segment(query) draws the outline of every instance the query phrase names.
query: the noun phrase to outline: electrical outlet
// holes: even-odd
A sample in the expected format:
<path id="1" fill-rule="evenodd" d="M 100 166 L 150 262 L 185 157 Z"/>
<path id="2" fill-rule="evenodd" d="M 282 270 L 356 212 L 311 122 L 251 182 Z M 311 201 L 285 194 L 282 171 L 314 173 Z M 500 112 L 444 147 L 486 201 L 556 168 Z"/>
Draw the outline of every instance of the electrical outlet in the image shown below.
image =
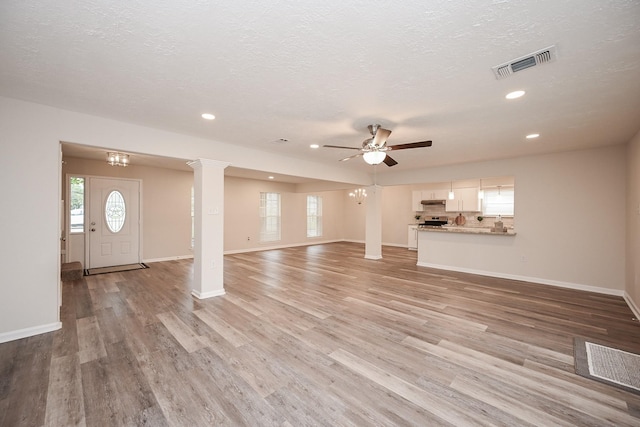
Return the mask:
<path id="1" fill-rule="evenodd" d="M 525 255 L 522 255 L 521 257 L 521 261 L 522 263 L 526 263 L 527 261 L 527 259 Z"/>
<path id="2" fill-rule="evenodd" d="M 250 241 L 250 237 L 247 237 L 247 241 Z"/>

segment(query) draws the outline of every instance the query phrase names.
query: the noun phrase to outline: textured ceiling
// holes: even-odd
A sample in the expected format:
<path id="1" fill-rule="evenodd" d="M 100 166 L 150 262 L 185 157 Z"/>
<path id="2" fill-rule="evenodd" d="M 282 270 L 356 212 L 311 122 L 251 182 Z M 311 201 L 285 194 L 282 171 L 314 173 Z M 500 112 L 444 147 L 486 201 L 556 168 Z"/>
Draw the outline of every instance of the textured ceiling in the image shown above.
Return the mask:
<path id="1" fill-rule="evenodd" d="M 198 136 L 298 158 L 308 158 L 334 165 L 350 151 L 308 148 L 310 143 L 359 146 L 368 135 L 366 125 L 377 122 L 393 131 L 388 143 L 394 144 L 431 139 L 434 147 L 392 153 L 399 165 L 378 172 L 625 143 L 640 129 L 640 2 L 636 0 L 514 1 L 441 0 L 429 1 L 366 1 L 334 0 L 290 2 L 162 0 L 158 1 L 90 0 L 79 2 L 42 2 L 19 0 L 0 1 L 0 95 Z M 490 67 L 552 45 L 557 45 L 558 60 L 497 80 Z M 503 95 L 516 88 L 528 91 L 526 97 L 508 102 Z M 367 168 L 362 159 L 340 163 L 340 168 Z M 199 118 L 202 112 L 212 112 L 218 117 L 210 123 Z M 541 133 L 538 140 L 525 140 L 526 133 Z"/>

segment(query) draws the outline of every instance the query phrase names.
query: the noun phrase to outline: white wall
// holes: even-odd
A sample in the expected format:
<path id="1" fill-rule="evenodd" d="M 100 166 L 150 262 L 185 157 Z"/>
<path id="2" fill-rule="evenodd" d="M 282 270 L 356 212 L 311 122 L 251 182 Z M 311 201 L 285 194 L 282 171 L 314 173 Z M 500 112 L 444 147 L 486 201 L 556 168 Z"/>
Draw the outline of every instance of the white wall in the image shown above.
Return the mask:
<path id="1" fill-rule="evenodd" d="M 640 133 L 639 131 L 628 146 L 627 157 L 627 202 L 626 217 L 627 235 L 626 258 L 626 284 L 625 288 L 627 299 L 632 305 L 635 311 L 636 316 L 640 316 Z"/>
<path id="2" fill-rule="evenodd" d="M 275 247 L 291 246 L 339 240 L 343 238 L 343 201 L 344 191 L 321 191 L 298 193 L 296 185 L 291 184 L 229 177 L 225 177 L 225 227 L 224 250 L 229 253 Z M 260 219 L 259 215 L 260 197 L 260 192 L 276 192 L 281 194 L 281 212 L 282 230 L 281 241 L 260 243 Z M 306 238 L 306 195 L 317 195 L 322 197 L 323 205 L 323 236 L 318 238 Z"/>
<path id="3" fill-rule="evenodd" d="M 38 122 L 40 118 L 31 116 L 19 105 L 0 104 L 0 128 L 2 132 L 2 141 L 0 145 L 0 175 L 4 190 L 0 219 L 3 243 L 0 256 L 0 270 L 2 274 L 0 281 L 0 342 L 59 328 L 58 307 L 58 292 L 60 235 L 59 204 L 60 197 L 59 142 L 54 135 Z"/>
<path id="4" fill-rule="evenodd" d="M 515 230 L 517 234 L 512 249 L 513 256 L 504 259 L 504 268 L 497 272 L 553 282 L 613 290 L 621 295 L 625 287 L 625 246 L 626 236 L 625 217 L 626 195 L 626 145 L 617 145 L 612 147 L 460 165 L 378 177 L 393 186 L 403 180 L 410 183 L 423 182 L 435 182 L 492 176 L 515 176 Z M 389 226 L 385 220 L 383 224 L 384 242 L 394 244 L 407 241 L 400 228 L 396 233 L 385 233 L 384 228 Z M 385 199 L 395 191 L 406 192 L 402 187 L 384 188 Z M 526 263 L 521 262 L 522 256 L 526 258 Z"/>
<path id="5" fill-rule="evenodd" d="M 68 174 L 73 174 L 77 176 L 101 176 L 117 178 L 140 179 L 142 183 L 142 260 L 147 261 L 182 258 L 193 256 L 191 248 L 191 189 L 193 185 L 193 172 L 142 166 L 135 164 L 135 156 L 132 156 L 132 165 L 126 168 L 109 166 L 106 162 L 64 157 L 65 163 L 63 167 L 63 182 Z M 63 198 L 66 198 L 66 184 L 63 188 Z M 74 248 L 73 254 L 79 252 Z M 72 239 L 71 244 L 78 239 Z"/>

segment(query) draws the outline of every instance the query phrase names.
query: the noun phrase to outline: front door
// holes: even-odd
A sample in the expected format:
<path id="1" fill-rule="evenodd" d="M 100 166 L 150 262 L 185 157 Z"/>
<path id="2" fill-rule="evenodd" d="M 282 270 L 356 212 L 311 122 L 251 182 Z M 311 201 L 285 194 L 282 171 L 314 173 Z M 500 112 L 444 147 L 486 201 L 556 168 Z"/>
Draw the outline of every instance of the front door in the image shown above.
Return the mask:
<path id="1" fill-rule="evenodd" d="M 95 268 L 140 263 L 140 182 L 136 180 L 113 179 L 107 178 L 89 178 L 89 211 L 87 235 L 88 239 L 87 268 Z"/>

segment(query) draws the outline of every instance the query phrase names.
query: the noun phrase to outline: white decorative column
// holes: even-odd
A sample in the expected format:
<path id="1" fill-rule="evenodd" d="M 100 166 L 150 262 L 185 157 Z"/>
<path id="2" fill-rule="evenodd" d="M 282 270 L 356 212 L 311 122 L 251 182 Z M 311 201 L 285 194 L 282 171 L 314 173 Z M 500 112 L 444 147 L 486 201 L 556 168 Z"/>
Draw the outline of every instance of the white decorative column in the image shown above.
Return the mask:
<path id="1" fill-rule="evenodd" d="M 365 258 L 370 259 L 377 260 L 382 258 L 382 186 L 374 185 L 367 188 L 366 215 L 365 246 Z"/>
<path id="2" fill-rule="evenodd" d="M 223 275 L 224 249 L 224 170 L 230 163 L 206 159 L 199 159 L 189 163 L 194 170 L 194 208 L 195 230 L 194 253 L 194 275 L 192 285 L 192 295 L 200 299 L 224 295 L 224 279 Z"/>

